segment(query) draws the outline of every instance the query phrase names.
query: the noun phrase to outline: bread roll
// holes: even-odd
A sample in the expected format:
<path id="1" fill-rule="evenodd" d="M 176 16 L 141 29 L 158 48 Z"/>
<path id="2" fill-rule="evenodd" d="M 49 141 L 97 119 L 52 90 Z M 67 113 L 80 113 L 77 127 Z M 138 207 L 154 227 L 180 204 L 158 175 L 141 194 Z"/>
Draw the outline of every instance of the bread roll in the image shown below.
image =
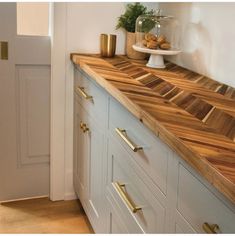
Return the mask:
<path id="1" fill-rule="evenodd" d="M 147 41 L 147 48 L 152 49 L 157 49 L 158 45 L 158 43 L 157 42 L 152 40 L 153 41 Z"/>
<path id="2" fill-rule="evenodd" d="M 170 43 L 167 42 L 165 43 L 160 44 L 160 48 L 164 50 L 167 50 L 171 48 L 171 47 Z"/>
<path id="3" fill-rule="evenodd" d="M 146 34 L 145 35 L 145 40 L 148 41 L 157 41 L 157 38 L 154 34 L 148 33 Z"/>
<path id="4" fill-rule="evenodd" d="M 157 39 L 157 42 L 160 44 L 162 44 L 166 42 L 166 37 L 164 35 L 160 35 Z"/>

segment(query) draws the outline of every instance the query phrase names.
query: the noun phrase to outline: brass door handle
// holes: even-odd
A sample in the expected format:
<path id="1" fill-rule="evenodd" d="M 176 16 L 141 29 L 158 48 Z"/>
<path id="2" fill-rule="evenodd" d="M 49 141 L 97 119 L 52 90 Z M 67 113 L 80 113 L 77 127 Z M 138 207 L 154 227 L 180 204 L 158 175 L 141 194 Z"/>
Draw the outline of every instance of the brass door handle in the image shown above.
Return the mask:
<path id="1" fill-rule="evenodd" d="M 76 86 L 76 89 L 84 98 L 88 100 L 89 99 L 93 99 L 93 97 L 89 95 L 85 92 L 84 87 L 82 87 L 78 86 L 77 88 Z"/>
<path id="2" fill-rule="evenodd" d="M 115 129 L 115 130 L 117 133 L 127 144 L 134 152 L 138 152 L 136 151 L 141 150 L 144 148 L 136 146 L 135 145 L 135 144 L 128 138 L 126 134 L 126 130 L 118 128 Z"/>
<path id="3" fill-rule="evenodd" d="M 217 233 L 219 230 L 219 226 L 216 224 L 210 224 L 206 222 L 204 223 L 203 223 L 202 227 L 204 231 L 208 234 L 217 234 Z"/>
<path id="4" fill-rule="evenodd" d="M 0 41 L 0 50 L 1 54 L 0 55 L 0 59 L 4 60 L 8 60 L 8 42 L 4 41 Z"/>
<path id="5" fill-rule="evenodd" d="M 89 128 L 86 126 L 88 125 L 82 122 L 80 122 L 80 127 L 82 130 L 84 134 L 85 132 L 89 131 Z"/>
<path id="6" fill-rule="evenodd" d="M 132 212 L 135 213 L 140 210 L 142 210 L 142 208 L 138 206 L 136 206 L 136 205 L 125 190 L 125 184 L 121 184 L 118 182 L 112 182 L 113 186 L 115 189 L 120 195 L 122 199 L 127 205 Z"/>

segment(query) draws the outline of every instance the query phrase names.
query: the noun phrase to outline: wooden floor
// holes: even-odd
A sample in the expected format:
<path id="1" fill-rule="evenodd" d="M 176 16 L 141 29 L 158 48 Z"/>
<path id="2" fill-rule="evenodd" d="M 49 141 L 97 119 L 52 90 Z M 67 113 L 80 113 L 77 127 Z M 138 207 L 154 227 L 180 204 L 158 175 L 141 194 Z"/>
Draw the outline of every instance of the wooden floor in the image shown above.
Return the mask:
<path id="1" fill-rule="evenodd" d="M 36 199 L 21 201 L 0 204 L 0 233 L 46 233 L 65 233 L 63 234 L 72 233 L 93 233 L 91 226 L 79 201 L 75 200 L 69 201 L 63 201 L 53 202 L 46 198 Z"/>

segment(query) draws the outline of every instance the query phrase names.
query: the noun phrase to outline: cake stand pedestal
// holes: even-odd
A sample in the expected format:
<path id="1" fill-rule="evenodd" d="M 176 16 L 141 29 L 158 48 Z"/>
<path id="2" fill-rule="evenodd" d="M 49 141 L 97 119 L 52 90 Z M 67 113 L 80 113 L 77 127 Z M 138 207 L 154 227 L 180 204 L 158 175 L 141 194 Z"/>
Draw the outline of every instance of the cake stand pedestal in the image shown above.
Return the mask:
<path id="1" fill-rule="evenodd" d="M 147 53 L 151 54 L 148 62 L 146 65 L 147 67 L 156 68 L 161 68 L 161 69 L 165 68 L 164 60 L 163 56 L 166 55 L 176 55 L 180 53 L 182 51 L 175 49 L 168 50 L 156 49 L 150 49 L 148 48 L 135 45 L 133 45 L 133 49 L 140 52 Z"/>

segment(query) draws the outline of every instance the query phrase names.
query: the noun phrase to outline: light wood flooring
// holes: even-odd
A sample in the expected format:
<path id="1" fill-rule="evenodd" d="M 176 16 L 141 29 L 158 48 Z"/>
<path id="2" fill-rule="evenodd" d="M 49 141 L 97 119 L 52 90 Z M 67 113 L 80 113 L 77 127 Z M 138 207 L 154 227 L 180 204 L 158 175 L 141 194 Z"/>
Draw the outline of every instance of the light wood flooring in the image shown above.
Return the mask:
<path id="1" fill-rule="evenodd" d="M 0 233 L 65 233 L 63 234 L 72 233 L 93 233 L 92 228 L 79 201 L 75 200 L 69 201 L 63 201 L 53 202 L 46 198 L 42 198 L 40 199 L 36 199 L 6 203 L 0 204 Z"/>

